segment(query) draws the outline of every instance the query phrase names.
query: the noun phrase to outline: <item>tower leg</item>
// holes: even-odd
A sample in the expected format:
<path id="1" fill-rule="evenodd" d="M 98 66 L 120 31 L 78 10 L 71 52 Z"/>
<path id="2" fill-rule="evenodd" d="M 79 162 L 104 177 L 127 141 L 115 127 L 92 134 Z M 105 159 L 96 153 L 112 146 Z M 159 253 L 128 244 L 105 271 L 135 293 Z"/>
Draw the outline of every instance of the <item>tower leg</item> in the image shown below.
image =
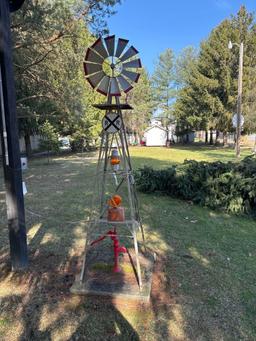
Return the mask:
<path id="1" fill-rule="evenodd" d="M 103 155 L 104 161 L 103 174 L 101 195 L 100 202 L 100 214 L 102 217 L 103 211 L 103 210 L 105 203 L 104 201 L 105 197 L 106 176 L 106 175 L 108 163 L 109 142 L 109 134 L 103 134 L 103 140 L 105 137 L 106 141 L 105 144 L 104 157 Z"/>
<path id="2" fill-rule="evenodd" d="M 141 270 L 139 258 L 138 244 L 137 239 L 136 230 L 133 224 L 133 235 L 134 245 L 136 261 L 136 267 L 138 278 L 140 290 L 142 290 L 142 281 Z"/>

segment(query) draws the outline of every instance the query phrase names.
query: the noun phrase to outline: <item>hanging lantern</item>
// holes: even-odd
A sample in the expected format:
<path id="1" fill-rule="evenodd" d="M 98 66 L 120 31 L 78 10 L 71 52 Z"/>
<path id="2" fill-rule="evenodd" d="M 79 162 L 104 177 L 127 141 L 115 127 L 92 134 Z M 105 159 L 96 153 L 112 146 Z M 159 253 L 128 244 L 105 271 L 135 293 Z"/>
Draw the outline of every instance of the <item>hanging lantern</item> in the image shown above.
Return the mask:
<path id="1" fill-rule="evenodd" d="M 121 204 L 122 200 L 121 196 L 117 195 L 115 195 L 111 197 L 108 201 L 108 205 L 112 207 L 117 207 Z"/>
<path id="2" fill-rule="evenodd" d="M 110 207 L 108 209 L 108 213 L 107 220 L 110 221 L 123 221 L 125 220 L 124 207 L 118 206 L 121 204 L 122 200 L 122 198 L 118 195 L 114 195 L 107 202 Z"/>
<path id="3" fill-rule="evenodd" d="M 114 171 L 118 171 L 119 169 L 120 160 L 119 156 L 118 151 L 117 149 L 113 149 L 111 155 L 110 163 L 112 166 Z"/>

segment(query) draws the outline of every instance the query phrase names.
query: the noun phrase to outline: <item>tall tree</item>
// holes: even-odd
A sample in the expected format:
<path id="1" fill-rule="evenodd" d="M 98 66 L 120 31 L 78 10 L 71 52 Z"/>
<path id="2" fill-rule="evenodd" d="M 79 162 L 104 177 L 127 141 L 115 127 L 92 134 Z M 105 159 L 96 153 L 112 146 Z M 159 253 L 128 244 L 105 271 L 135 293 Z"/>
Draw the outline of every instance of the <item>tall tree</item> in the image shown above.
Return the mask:
<path id="1" fill-rule="evenodd" d="M 174 55 L 172 50 L 169 48 L 162 53 L 160 55 L 156 64 L 154 72 L 152 78 L 152 82 L 154 98 L 156 105 L 161 113 L 161 115 L 164 119 L 164 125 L 167 127 L 172 117 L 172 103 L 175 97 L 175 82 L 174 59 Z"/>
<path id="2" fill-rule="evenodd" d="M 175 81 L 177 86 L 176 99 L 173 108 L 173 112 L 176 119 L 176 135 L 181 137 L 185 136 L 195 128 L 198 128 L 204 125 L 199 115 L 196 115 L 196 111 L 199 110 L 200 96 L 201 87 L 198 78 L 198 52 L 193 46 L 188 46 L 183 49 L 177 57 L 175 63 Z"/>
<path id="3" fill-rule="evenodd" d="M 154 103 L 153 102 L 153 97 L 150 79 L 148 74 L 146 70 L 142 68 L 141 75 L 138 82 L 134 87 L 128 94 L 127 99 L 129 103 L 134 109 L 130 112 L 125 112 L 124 117 L 128 130 L 134 134 L 136 142 L 139 143 L 152 115 Z"/>
<path id="4" fill-rule="evenodd" d="M 187 46 L 180 52 L 175 61 L 175 81 L 178 87 L 178 88 L 182 88 L 186 86 L 189 80 L 192 69 L 194 68 L 198 58 L 198 52 L 196 48 L 192 46 Z"/>
<path id="5" fill-rule="evenodd" d="M 247 115 L 249 97 L 252 101 L 252 92 L 249 96 L 249 87 L 253 88 L 255 84 L 255 73 L 251 72 L 256 63 L 254 57 L 256 52 L 255 35 L 255 27 L 253 15 L 247 12 L 242 5 L 237 15 L 225 20 L 212 31 L 208 39 L 201 43 L 197 67 L 191 70 L 190 76 L 184 89 L 179 93 L 176 105 L 176 114 L 183 116 L 188 121 L 193 121 L 194 128 L 198 128 L 198 123 L 206 129 L 216 129 L 226 133 L 232 130 L 231 119 L 233 114 L 236 110 L 237 96 L 238 60 L 239 55 L 238 51 L 232 50 L 228 50 L 227 46 L 229 39 L 237 43 L 244 42 L 245 46 L 243 87 L 244 91 L 243 102 L 243 108 L 245 116 Z"/>
<path id="6" fill-rule="evenodd" d="M 91 92 L 82 75 L 82 63 L 84 56 L 84 50 L 94 39 L 88 29 L 89 24 L 96 32 L 105 32 L 106 28 L 105 18 L 113 12 L 112 8 L 120 0 L 72 0 L 68 1 L 60 0 L 56 1 L 46 0 L 32 0 L 25 3 L 21 11 L 13 16 L 12 26 L 14 45 L 14 61 L 16 77 L 18 114 L 20 118 L 20 132 L 25 138 L 28 153 L 30 149 L 29 142 L 29 136 L 37 130 L 39 125 L 47 119 L 62 132 L 68 131 L 74 127 L 74 117 L 82 117 L 90 105 L 90 98 Z"/>

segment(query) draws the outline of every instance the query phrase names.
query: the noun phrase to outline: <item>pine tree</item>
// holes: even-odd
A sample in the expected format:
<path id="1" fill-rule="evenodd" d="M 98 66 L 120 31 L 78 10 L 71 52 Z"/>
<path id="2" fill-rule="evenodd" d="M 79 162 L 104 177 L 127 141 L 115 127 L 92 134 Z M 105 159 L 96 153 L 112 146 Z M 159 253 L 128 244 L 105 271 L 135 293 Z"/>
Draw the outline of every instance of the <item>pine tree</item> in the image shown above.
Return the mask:
<path id="1" fill-rule="evenodd" d="M 175 80 L 174 59 L 174 55 L 172 50 L 169 48 L 162 53 L 160 55 L 157 62 L 152 78 L 153 93 L 155 102 L 156 105 L 161 112 L 161 116 L 162 116 L 164 120 L 164 124 L 167 128 L 172 118 L 172 104 L 175 97 Z"/>
<path id="2" fill-rule="evenodd" d="M 152 115 L 154 103 L 153 102 L 153 97 L 151 85 L 148 73 L 145 69 L 142 69 L 140 77 L 138 83 L 134 85 L 134 87 L 128 94 L 127 99 L 129 103 L 134 109 L 130 112 L 124 112 L 124 117 L 128 130 L 135 135 L 135 139 L 136 143 L 139 143 L 148 124 Z"/>
<path id="3" fill-rule="evenodd" d="M 197 65 L 192 67 L 186 84 L 178 94 L 177 101 L 175 105 L 175 114 L 180 122 L 196 129 L 214 129 L 222 131 L 224 134 L 233 130 L 231 122 L 232 116 L 236 112 L 237 96 L 238 63 L 239 53 L 234 48 L 230 51 L 227 47 L 229 40 L 237 43 L 244 42 L 245 46 L 244 61 L 243 92 L 243 112 L 246 117 L 253 106 L 252 103 L 256 100 L 251 91 L 255 86 L 255 72 L 251 72 L 255 67 L 256 62 L 254 57 L 256 52 L 256 43 L 254 18 L 252 14 L 247 12 L 243 5 L 237 15 L 225 20 L 212 31 L 208 39 L 201 43 Z"/>

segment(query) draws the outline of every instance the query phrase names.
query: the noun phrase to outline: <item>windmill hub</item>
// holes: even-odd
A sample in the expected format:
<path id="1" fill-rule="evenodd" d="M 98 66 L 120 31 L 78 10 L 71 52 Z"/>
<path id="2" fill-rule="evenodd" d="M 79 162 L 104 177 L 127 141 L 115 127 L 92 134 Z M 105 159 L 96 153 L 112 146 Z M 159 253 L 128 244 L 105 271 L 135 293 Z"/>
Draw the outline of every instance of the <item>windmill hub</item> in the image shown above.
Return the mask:
<path id="1" fill-rule="evenodd" d="M 122 64 L 119 59 L 119 58 L 110 56 L 106 58 L 103 63 L 102 68 L 106 75 L 110 77 L 117 77 L 122 73 L 123 67 L 122 69 Z"/>

